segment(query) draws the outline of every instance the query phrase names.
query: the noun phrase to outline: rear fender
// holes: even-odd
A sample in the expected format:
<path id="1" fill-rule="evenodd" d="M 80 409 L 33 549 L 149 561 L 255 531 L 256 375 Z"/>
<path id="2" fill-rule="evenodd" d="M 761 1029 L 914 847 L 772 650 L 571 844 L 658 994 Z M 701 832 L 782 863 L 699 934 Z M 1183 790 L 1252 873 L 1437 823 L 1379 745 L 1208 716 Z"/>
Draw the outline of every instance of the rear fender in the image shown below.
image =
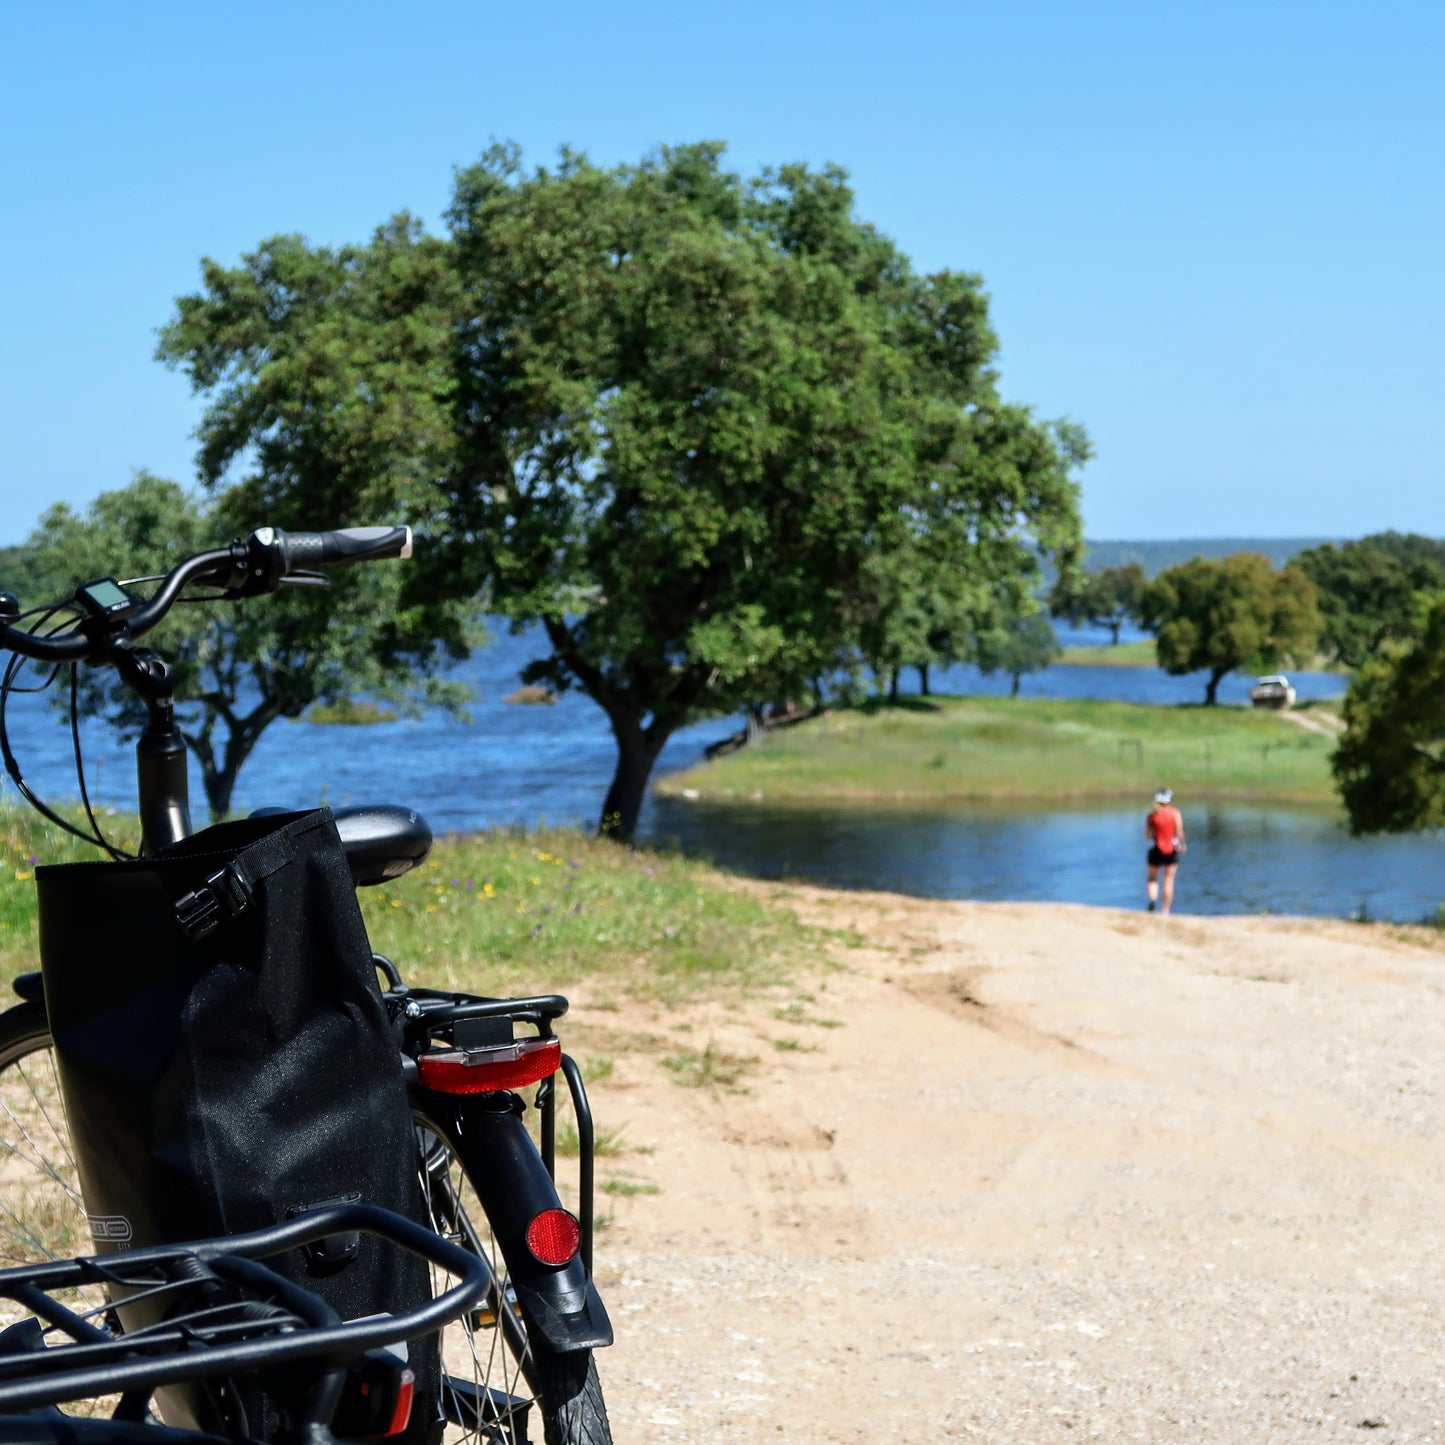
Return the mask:
<path id="1" fill-rule="evenodd" d="M 613 1342 L 613 1331 L 599 1295 L 580 1255 L 559 1268 L 541 1264 L 526 1246 L 525 1232 L 532 1219 L 544 1210 L 562 1207 L 554 1184 L 523 1121 L 523 1102 L 511 1093 L 453 1096 L 417 1087 L 412 1092 L 417 1109 L 438 1128 L 461 1163 L 478 1196 L 506 1262 L 516 1296 L 528 1324 L 557 1353 L 605 1347 Z"/>

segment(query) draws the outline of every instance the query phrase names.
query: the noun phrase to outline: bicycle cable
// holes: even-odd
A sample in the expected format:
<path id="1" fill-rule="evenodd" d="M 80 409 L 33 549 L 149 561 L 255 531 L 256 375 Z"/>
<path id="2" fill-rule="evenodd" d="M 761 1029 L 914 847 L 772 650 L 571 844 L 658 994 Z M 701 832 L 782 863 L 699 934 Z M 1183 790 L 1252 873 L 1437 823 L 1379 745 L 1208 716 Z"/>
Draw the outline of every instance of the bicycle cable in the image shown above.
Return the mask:
<path id="1" fill-rule="evenodd" d="M 27 660 L 23 655 L 13 652 L 0 680 L 0 753 L 7 773 L 24 799 L 46 819 L 66 832 L 94 846 L 99 846 L 116 858 L 117 853 L 101 833 L 85 792 L 83 778 L 81 784 L 88 817 L 94 831 L 89 834 L 61 816 L 38 795 L 26 780 L 11 746 L 8 728 L 8 705 L 11 694 L 32 695 L 47 691 L 60 672 L 62 664 L 53 665 L 43 682 L 33 687 L 16 687 L 15 679 Z M 30 609 L 12 620 L 12 624 L 38 616 L 41 627 L 58 613 L 78 611 L 69 601 Z M 72 735 L 75 740 L 78 773 L 81 769 L 75 706 L 72 696 Z M 52 636 L 64 630 L 58 625 L 42 635 Z"/>
<path id="2" fill-rule="evenodd" d="M 78 692 L 79 664 L 71 663 L 70 668 L 70 728 L 72 739 L 76 776 L 82 805 L 91 827 L 95 842 L 115 861 L 126 861 L 134 856 L 114 846 L 104 834 L 95 815 L 90 799 L 85 777 L 79 727 Z"/>

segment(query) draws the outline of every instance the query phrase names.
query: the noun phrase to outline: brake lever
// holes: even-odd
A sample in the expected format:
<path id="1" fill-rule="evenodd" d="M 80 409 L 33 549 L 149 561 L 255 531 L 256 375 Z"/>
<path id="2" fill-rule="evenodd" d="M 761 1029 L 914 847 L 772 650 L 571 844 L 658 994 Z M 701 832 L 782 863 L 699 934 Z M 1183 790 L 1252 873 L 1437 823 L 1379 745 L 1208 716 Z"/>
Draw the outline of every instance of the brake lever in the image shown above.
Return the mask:
<path id="1" fill-rule="evenodd" d="M 324 574 L 306 571 L 296 571 L 283 576 L 280 580 L 283 585 L 291 585 L 330 590 L 332 585 L 331 579 Z"/>

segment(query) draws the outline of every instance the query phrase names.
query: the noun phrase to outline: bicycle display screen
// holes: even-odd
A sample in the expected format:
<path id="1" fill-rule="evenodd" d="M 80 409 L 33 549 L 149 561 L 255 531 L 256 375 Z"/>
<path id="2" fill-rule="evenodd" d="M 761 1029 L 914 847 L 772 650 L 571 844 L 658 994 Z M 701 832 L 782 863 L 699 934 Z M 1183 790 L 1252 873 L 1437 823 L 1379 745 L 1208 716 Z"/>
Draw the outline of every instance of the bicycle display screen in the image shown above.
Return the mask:
<path id="1" fill-rule="evenodd" d="M 93 615 L 106 616 L 118 613 L 136 605 L 137 600 L 112 579 L 106 578 L 83 585 L 77 589 L 76 600 Z"/>

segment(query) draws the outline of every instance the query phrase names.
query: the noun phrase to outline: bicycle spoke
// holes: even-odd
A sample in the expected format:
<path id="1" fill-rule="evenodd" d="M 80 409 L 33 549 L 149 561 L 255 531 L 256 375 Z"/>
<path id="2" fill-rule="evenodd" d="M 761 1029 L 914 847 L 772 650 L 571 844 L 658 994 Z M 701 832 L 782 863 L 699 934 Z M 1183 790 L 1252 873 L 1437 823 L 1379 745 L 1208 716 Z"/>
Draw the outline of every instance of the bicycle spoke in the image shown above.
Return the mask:
<path id="1" fill-rule="evenodd" d="M 60 1186 L 79 1210 L 84 1214 L 84 1206 L 77 1189 L 72 1187 L 69 1180 L 47 1156 L 31 1134 L 26 1122 L 17 1115 L 6 1100 L 0 1097 L 0 1106 L 32 1152 L 30 1156 L 23 1154 L 10 1139 L 1 1141 L 8 1152 L 32 1165 L 53 1182 Z M 75 1162 L 66 1142 L 66 1135 L 56 1130 L 23 1063 L 12 1065 L 12 1070 L 18 1072 L 28 1092 L 39 1108 L 53 1138 L 65 1154 L 70 1176 L 75 1177 Z"/>
<path id="2" fill-rule="evenodd" d="M 443 1333 L 443 1368 L 449 1379 L 466 1380 L 472 1396 L 468 1402 L 457 1389 L 449 1403 L 448 1414 L 453 1421 L 471 1421 L 447 1434 L 448 1445 L 512 1445 L 523 1438 L 519 1432 L 522 1420 L 530 1423 L 539 1441 L 542 1427 L 528 1378 L 529 1342 L 510 1293 L 506 1265 L 477 1202 L 468 1196 L 465 1178 L 456 1159 L 436 1136 L 424 1132 L 422 1185 L 432 1227 L 472 1252 L 487 1265 L 491 1283 L 487 1294 L 475 1313 Z M 477 1338 L 485 1329 L 487 1339 Z"/>
<path id="3" fill-rule="evenodd" d="M 53 1053 L 47 1052 L 44 1057 L 50 1076 L 53 1096 L 60 1101 L 62 1116 L 62 1127 L 57 1127 L 49 1112 L 42 1093 L 38 1090 L 21 1063 L 21 1076 L 52 1134 L 65 1155 L 72 1177 L 78 1177 L 78 1166 L 68 1142 L 70 1135 L 68 1120 L 64 1115 L 64 1096 L 59 1083 L 57 1066 Z"/>
<path id="4" fill-rule="evenodd" d="M 8 1264 L 22 1264 L 42 1259 L 63 1260 L 84 1252 L 91 1243 L 85 1208 L 79 1192 L 73 1152 L 70 1148 L 56 1066 L 47 1035 L 38 1034 L 12 1042 L 0 1071 L 0 1257 Z M 107 1309 L 104 1292 L 98 1285 L 70 1290 L 78 1313 Z"/>

